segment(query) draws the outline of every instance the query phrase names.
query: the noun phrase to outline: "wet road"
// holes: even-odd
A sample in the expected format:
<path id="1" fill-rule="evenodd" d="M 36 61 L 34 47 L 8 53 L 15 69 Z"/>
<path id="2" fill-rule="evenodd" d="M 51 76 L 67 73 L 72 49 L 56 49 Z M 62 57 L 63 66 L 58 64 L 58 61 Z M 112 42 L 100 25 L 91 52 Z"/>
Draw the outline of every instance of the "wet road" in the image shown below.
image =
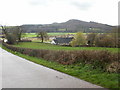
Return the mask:
<path id="1" fill-rule="evenodd" d="M 101 88 L 101 87 L 87 82 L 76 78 L 60 72 L 56 71 L 52 69 L 50 69 L 41 65 L 36 64 L 27 60 L 12 54 L 0 48 L 0 51 L 2 51 L 0 58 L 2 58 L 0 62 L 1 63 L 2 61 L 2 88 Z"/>

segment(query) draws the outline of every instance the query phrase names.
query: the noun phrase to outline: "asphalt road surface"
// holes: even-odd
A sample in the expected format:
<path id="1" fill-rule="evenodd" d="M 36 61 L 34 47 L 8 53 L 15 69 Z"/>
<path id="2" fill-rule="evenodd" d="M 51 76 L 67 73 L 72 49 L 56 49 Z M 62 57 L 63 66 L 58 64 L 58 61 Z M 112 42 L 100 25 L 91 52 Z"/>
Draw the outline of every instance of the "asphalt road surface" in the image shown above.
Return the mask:
<path id="1" fill-rule="evenodd" d="M 2 51 L 0 47 L 0 90 L 2 89 Z"/>
<path id="2" fill-rule="evenodd" d="M 0 51 L 2 51 L 0 58 L 2 58 L 0 62 L 1 63 L 2 61 L 2 88 L 102 88 L 102 87 L 95 85 L 79 79 L 63 73 L 56 71 L 52 69 L 50 69 L 41 65 L 36 64 L 27 60 L 12 54 L 0 48 Z"/>

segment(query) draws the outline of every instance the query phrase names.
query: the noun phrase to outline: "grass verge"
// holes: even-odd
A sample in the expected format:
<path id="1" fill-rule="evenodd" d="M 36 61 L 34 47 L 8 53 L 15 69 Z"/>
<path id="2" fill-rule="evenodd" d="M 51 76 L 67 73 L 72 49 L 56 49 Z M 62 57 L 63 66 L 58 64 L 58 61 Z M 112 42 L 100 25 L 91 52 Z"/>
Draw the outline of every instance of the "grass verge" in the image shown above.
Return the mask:
<path id="1" fill-rule="evenodd" d="M 57 70 L 76 77 L 87 81 L 92 83 L 103 87 L 112 89 L 115 88 L 120 88 L 118 80 L 119 79 L 118 76 L 120 74 L 114 73 L 110 73 L 104 72 L 100 69 L 99 68 L 95 69 L 92 68 L 92 65 L 83 65 L 82 63 L 78 63 L 73 65 L 63 65 L 56 62 L 49 61 L 41 59 L 34 57 L 29 56 L 16 52 L 10 50 L 3 46 L 1 47 L 6 50 L 7 50 L 7 51 L 19 56 L 24 58 L 35 63 L 40 64 L 44 66 L 46 66 L 53 69 Z"/>

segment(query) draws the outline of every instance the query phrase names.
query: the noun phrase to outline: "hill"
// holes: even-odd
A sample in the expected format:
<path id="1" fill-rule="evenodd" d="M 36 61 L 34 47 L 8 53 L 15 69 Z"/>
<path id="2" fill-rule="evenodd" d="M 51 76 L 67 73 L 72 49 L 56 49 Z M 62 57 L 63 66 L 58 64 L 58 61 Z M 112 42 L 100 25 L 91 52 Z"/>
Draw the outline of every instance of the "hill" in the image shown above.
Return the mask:
<path id="1" fill-rule="evenodd" d="M 72 19 L 65 22 L 61 23 L 44 24 L 29 24 L 21 25 L 21 27 L 29 33 L 32 32 L 38 32 L 42 30 L 42 31 L 51 32 L 76 32 L 81 31 L 86 33 L 89 32 L 93 32 L 102 33 L 111 31 L 115 26 L 111 26 L 106 24 L 99 23 L 90 21 L 90 22 L 83 21 L 74 19 Z"/>

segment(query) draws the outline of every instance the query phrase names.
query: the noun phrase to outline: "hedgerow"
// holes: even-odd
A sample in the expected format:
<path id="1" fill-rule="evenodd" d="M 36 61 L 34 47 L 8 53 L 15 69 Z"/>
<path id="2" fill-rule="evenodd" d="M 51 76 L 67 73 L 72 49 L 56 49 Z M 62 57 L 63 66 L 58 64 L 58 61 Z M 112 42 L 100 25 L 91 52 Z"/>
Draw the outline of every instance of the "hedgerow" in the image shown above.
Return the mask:
<path id="1" fill-rule="evenodd" d="M 120 55 L 120 54 L 116 53 L 111 53 L 110 51 L 104 50 L 83 50 L 77 51 L 79 50 L 75 51 L 65 51 L 61 50 L 57 51 L 53 50 L 49 50 L 35 49 L 25 48 L 17 47 L 4 43 L 2 44 L 9 49 L 10 49 L 16 52 L 19 52 L 26 55 L 35 57 L 39 58 L 43 58 L 43 59 L 57 62 L 62 64 L 67 65 L 78 63 L 88 64 L 92 64 L 94 69 L 98 68 L 98 67 L 104 70 L 104 71 L 111 72 L 117 72 L 115 73 L 119 72 L 120 68 L 118 58 Z"/>

